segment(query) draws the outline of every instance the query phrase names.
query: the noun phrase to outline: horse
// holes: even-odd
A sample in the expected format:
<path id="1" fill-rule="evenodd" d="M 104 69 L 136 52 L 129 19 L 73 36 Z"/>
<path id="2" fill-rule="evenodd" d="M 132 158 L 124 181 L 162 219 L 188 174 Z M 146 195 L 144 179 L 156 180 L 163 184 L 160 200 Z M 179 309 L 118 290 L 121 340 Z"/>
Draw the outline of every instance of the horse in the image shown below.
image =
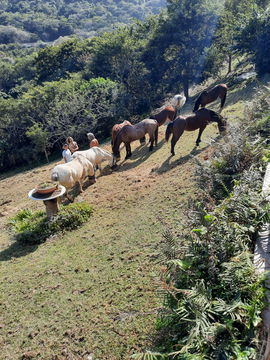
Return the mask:
<path id="1" fill-rule="evenodd" d="M 112 136 L 111 145 L 113 149 L 113 145 L 117 134 L 125 125 L 133 125 L 128 121 L 126 120 L 121 123 L 117 124 L 115 124 L 112 128 Z"/>
<path id="2" fill-rule="evenodd" d="M 219 97 L 221 100 L 220 109 L 220 113 L 224 105 L 226 100 L 227 90 L 227 85 L 225 84 L 219 84 L 214 87 L 208 91 L 204 90 L 197 99 L 194 106 L 193 112 L 195 112 L 199 109 L 200 105 L 203 108 L 208 104 L 214 101 Z"/>
<path id="3" fill-rule="evenodd" d="M 78 154 L 79 153 L 75 151 L 73 160 L 67 163 L 63 164 L 56 165 L 52 170 L 51 175 L 51 180 L 55 181 L 59 181 L 60 184 L 66 187 L 67 191 L 66 196 L 69 200 L 72 200 L 68 194 L 68 190 L 74 186 L 77 181 L 79 185 L 80 192 L 83 192 L 82 186 L 85 177 L 87 176 L 95 179 L 94 174 L 94 169 L 93 165 L 87 158 L 83 156 Z"/>
<path id="4" fill-rule="evenodd" d="M 115 163 L 114 159 L 111 153 L 106 150 L 99 147 L 91 147 L 90 149 L 82 151 L 78 151 L 73 154 L 73 158 L 75 158 L 78 156 L 83 156 L 91 162 L 94 168 L 99 168 L 101 174 L 101 162 L 105 161 L 105 160 L 109 161 L 111 168 L 113 168 Z"/>
<path id="5" fill-rule="evenodd" d="M 179 109 L 185 104 L 186 100 L 185 96 L 181 95 L 178 94 L 173 97 L 172 101 L 172 105 L 167 106 L 164 108 L 158 109 L 155 111 L 160 111 L 155 114 L 150 116 L 151 119 L 153 119 L 157 120 L 159 126 L 163 125 L 166 121 L 172 121 L 176 118 L 178 109 Z"/>
<path id="6" fill-rule="evenodd" d="M 145 119 L 134 125 L 125 125 L 117 134 L 115 140 L 113 144 L 113 155 L 117 162 L 120 158 L 120 151 L 119 149 L 122 142 L 124 142 L 126 149 L 126 155 L 125 159 L 129 158 L 132 155 L 130 143 L 133 141 L 140 139 L 145 136 L 145 134 L 149 133 L 150 142 L 150 146 L 149 151 L 152 151 L 154 142 L 157 147 L 158 135 L 158 124 L 156 120 L 152 119 Z"/>
<path id="7" fill-rule="evenodd" d="M 217 122 L 220 134 L 222 134 L 226 129 L 226 121 L 219 115 L 215 112 L 208 109 L 204 108 L 195 112 L 195 114 L 186 117 L 178 116 L 174 121 L 169 123 L 166 130 L 165 137 L 165 141 L 166 139 L 167 143 L 172 133 L 173 135 L 171 142 L 171 153 L 173 157 L 175 155 L 174 148 L 176 143 L 184 131 L 193 131 L 199 128 L 199 133 L 196 142 L 197 147 L 201 141 L 201 137 L 202 133 L 208 124 L 212 122 Z"/>

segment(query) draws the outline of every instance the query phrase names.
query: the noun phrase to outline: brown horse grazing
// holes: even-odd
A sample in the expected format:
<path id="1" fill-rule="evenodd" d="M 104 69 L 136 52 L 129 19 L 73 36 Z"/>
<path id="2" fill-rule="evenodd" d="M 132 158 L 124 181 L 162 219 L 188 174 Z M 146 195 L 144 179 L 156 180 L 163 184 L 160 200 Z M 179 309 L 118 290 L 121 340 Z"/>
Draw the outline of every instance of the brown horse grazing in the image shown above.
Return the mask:
<path id="1" fill-rule="evenodd" d="M 132 156 L 130 142 L 140 139 L 145 136 L 145 134 L 149 133 L 150 142 L 150 146 L 149 151 L 153 150 L 153 144 L 155 140 L 155 145 L 157 145 L 158 135 L 158 124 L 156 120 L 152 119 L 145 119 L 140 122 L 134 125 L 125 125 L 117 134 L 112 149 L 114 157 L 118 160 L 120 159 L 120 151 L 119 149 L 122 142 L 124 142 L 126 149 L 126 159 Z"/>
<path id="2" fill-rule="evenodd" d="M 176 143 L 184 131 L 193 131 L 199 129 L 198 137 L 196 141 L 196 145 L 198 146 L 201 140 L 202 133 L 207 125 L 211 122 L 217 122 L 220 134 L 226 130 L 226 121 L 219 115 L 215 112 L 211 110 L 205 108 L 199 110 L 194 113 L 196 114 L 186 117 L 178 116 L 174 121 L 169 123 L 166 130 L 165 140 L 168 141 L 172 133 L 173 135 L 171 142 L 171 154 L 175 156 L 174 148 Z"/>
<path id="3" fill-rule="evenodd" d="M 111 143 L 113 149 L 113 145 L 117 134 L 125 125 L 132 125 L 129 121 L 125 120 L 122 123 L 116 124 L 112 127 L 112 138 Z"/>
<path id="4" fill-rule="evenodd" d="M 219 84 L 214 87 L 208 91 L 204 90 L 200 95 L 196 101 L 194 107 L 193 112 L 195 112 L 198 110 L 200 106 L 203 108 L 208 104 L 214 101 L 219 97 L 221 99 L 220 110 L 221 111 L 224 105 L 226 100 L 227 90 L 227 85 L 225 84 Z"/>

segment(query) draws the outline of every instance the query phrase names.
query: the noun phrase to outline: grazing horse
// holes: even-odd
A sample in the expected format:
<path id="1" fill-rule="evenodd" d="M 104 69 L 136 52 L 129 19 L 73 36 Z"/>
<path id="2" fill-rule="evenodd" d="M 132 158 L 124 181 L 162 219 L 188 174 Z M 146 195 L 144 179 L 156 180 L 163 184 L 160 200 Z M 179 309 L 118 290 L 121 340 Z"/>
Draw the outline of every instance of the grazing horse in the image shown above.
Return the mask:
<path id="1" fill-rule="evenodd" d="M 211 122 L 217 122 L 220 134 L 226 130 L 226 121 L 219 115 L 215 112 L 208 109 L 204 108 L 195 112 L 195 114 L 187 117 L 178 116 L 174 121 L 169 123 L 166 130 L 165 140 L 168 141 L 172 133 L 173 135 L 171 142 L 171 154 L 175 156 L 174 148 L 176 143 L 184 131 L 193 131 L 199 129 L 198 137 L 196 141 L 196 145 L 198 146 L 201 140 L 202 133 L 207 125 Z"/>
<path id="2" fill-rule="evenodd" d="M 150 142 L 150 146 L 149 151 L 153 150 L 153 144 L 155 140 L 155 145 L 157 145 L 158 135 L 158 124 L 156 120 L 152 119 L 145 119 L 134 125 L 125 125 L 117 134 L 112 149 L 114 157 L 118 160 L 120 159 L 120 151 L 119 149 L 122 142 L 124 142 L 126 149 L 126 159 L 132 156 L 130 142 L 140 139 L 145 136 L 145 134 L 149 133 Z"/>
<path id="3" fill-rule="evenodd" d="M 112 138 L 111 143 L 113 149 L 114 142 L 117 134 L 125 125 L 133 125 L 128 121 L 126 120 L 121 123 L 117 124 L 115 124 L 112 128 Z"/>
<path id="4" fill-rule="evenodd" d="M 200 95 L 196 101 L 194 107 L 193 112 L 195 112 L 199 109 L 200 105 L 203 109 L 208 103 L 210 103 L 214 101 L 219 97 L 221 99 L 220 110 L 221 111 L 225 103 L 226 99 L 227 92 L 227 88 L 226 84 L 219 84 L 214 87 L 208 91 L 204 90 Z"/>
<path id="5" fill-rule="evenodd" d="M 114 164 L 114 159 L 111 153 L 106 150 L 99 147 L 92 147 L 92 148 L 82 151 L 77 151 L 73 156 L 73 158 L 76 158 L 77 156 L 81 157 L 82 156 L 89 160 L 93 166 L 95 168 L 99 168 L 101 174 L 101 162 L 105 161 L 107 160 L 112 168 L 113 168 Z"/>

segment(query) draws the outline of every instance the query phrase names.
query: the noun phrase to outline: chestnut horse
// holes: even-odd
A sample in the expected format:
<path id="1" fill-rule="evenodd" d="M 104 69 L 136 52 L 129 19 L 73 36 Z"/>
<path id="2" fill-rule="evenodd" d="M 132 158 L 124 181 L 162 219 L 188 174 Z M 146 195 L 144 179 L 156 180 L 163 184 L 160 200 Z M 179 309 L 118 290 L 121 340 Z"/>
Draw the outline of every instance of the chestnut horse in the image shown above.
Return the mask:
<path id="1" fill-rule="evenodd" d="M 204 108 L 195 112 L 195 114 L 187 117 L 178 116 L 174 121 L 169 123 L 166 130 L 165 140 L 168 141 L 172 133 L 173 135 L 171 142 L 171 154 L 175 156 L 174 148 L 176 143 L 184 131 L 193 131 L 199 128 L 199 133 L 196 142 L 197 147 L 201 140 L 202 133 L 206 127 L 210 122 L 217 122 L 220 134 L 226 130 L 226 121 L 219 115 L 215 112 L 208 109 Z"/>
<path id="2" fill-rule="evenodd" d="M 156 111 L 161 110 L 155 114 L 150 116 L 150 118 L 157 120 L 159 126 L 163 125 L 166 121 L 173 121 L 176 117 L 178 109 L 182 107 L 185 104 L 186 100 L 185 96 L 181 95 L 175 95 L 172 100 L 173 104 L 165 107 L 162 110 L 158 109 Z"/>
<path id="3" fill-rule="evenodd" d="M 208 104 L 214 101 L 219 97 L 221 99 L 220 110 L 221 111 L 224 105 L 226 100 L 227 90 L 227 85 L 225 84 L 219 84 L 214 87 L 208 91 L 204 90 L 200 95 L 196 101 L 194 107 L 193 112 L 195 112 L 198 110 L 200 106 L 203 108 Z"/>
<path id="4" fill-rule="evenodd" d="M 130 142 L 140 139 L 145 136 L 145 134 L 149 133 L 150 142 L 150 146 L 149 151 L 153 150 L 153 144 L 155 140 L 155 145 L 157 145 L 158 135 L 158 124 L 156 120 L 152 119 L 145 119 L 134 125 L 127 125 L 123 126 L 121 130 L 117 134 L 112 149 L 114 157 L 118 160 L 120 159 L 120 146 L 123 141 L 126 148 L 126 159 L 132 156 Z"/>
<path id="5" fill-rule="evenodd" d="M 113 145 L 117 134 L 125 125 L 132 125 L 129 121 L 125 120 L 122 123 L 116 124 L 112 127 L 112 138 L 111 143 L 113 149 Z"/>
<path id="6" fill-rule="evenodd" d="M 175 119 L 177 112 L 177 108 L 172 106 L 166 106 L 166 107 L 156 114 L 150 116 L 151 119 L 155 119 L 157 121 L 158 125 L 159 126 L 163 125 L 166 121 L 172 121 Z"/>

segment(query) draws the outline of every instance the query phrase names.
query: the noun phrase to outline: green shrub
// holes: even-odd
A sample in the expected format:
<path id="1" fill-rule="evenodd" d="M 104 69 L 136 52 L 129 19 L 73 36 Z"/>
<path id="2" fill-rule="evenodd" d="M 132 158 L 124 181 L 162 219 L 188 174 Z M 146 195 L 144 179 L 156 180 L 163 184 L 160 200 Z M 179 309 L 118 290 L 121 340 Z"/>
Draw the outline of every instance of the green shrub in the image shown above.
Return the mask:
<path id="1" fill-rule="evenodd" d="M 75 203 L 61 208 L 61 210 L 52 219 L 48 219 L 45 212 L 41 211 L 31 212 L 33 211 L 27 209 L 19 211 L 16 216 L 10 219 L 10 225 L 12 230 L 14 231 L 16 240 L 28 244 L 38 244 L 44 242 L 48 237 L 57 233 L 75 229 L 87 221 L 92 213 L 92 207 L 86 203 Z"/>
<path id="2" fill-rule="evenodd" d="M 164 311 L 160 314 L 157 325 L 160 335 L 159 348 L 165 359 L 192 360 L 198 359 L 211 360 L 242 359 L 257 360 L 259 355 L 259 334 L 258 325 L 261 321 L 261 313 L 265 305 L 265 294 L 263 284 L 263 277 L 256 272 L 253 263 L 254 242 L 258 231 L 264 224 L 270 221 L 269 212 L 269 205 L 261 192 L 265 165 L 269 158 L 269 151 L 265 142 L 269 136 L 270 122 L 268 100 L 268 93 L 257 98 L 254 108 L 249 109 L 248 115 L 240 124 L 231 126 L 224 141 L 219 143 L 211 160 L 198 164 L 197 178 L 199 186 L 197 198 L 187 212 L 188 218 L 185 224 L 186 232 L 179 237 L 174 237 L 172 232 L 166 231 L 163 236 L 164 239 L 162 249 L 165 265 L 162 273 L 162 288 L 165 294 Z M 161 354 L 152 354 L 152 360 L 158 360 Z M 146 353 L 140 355 L 140 359 L 148 358 Z"/>

